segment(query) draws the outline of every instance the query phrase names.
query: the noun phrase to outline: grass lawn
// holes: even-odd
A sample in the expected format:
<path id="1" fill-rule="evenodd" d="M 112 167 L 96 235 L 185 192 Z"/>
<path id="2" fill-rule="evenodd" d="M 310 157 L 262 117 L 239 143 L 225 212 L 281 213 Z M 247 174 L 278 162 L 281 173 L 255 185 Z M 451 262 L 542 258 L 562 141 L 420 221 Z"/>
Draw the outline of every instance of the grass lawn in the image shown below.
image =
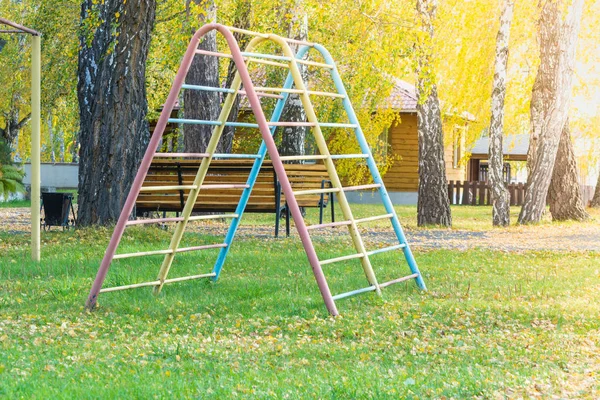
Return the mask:
<path id="1" fill-rule="evenodd" d="M 0 208 L 10 208 L 27 207 L 31 207 L 31 201 L 29 200 L 11 200 L 13 201 L 9 201 L 3 202 L 5 201 L 0 201 Z"/>
<path id="2" fill-rule="evenodd" d="M 412 282 L 386 288 L 382 299 L 371 293 L 337 301 L 342 317 L 329 318 L 298 239 L 246 239 L 236 241 L 219 282 L 192 281 L 166 286 L 159 297 L 153 297 L 150 287 L 100 295 L 98 311 L 87 313 L 82 307 L 111 232 L 109 228 L 43 232 L 43 262 L 37 265 L 29 261 L 28 235 L 0 234 L 0 398 L 146 398 L 155 397 L 232 398 L 516 398 L 529 397 L 600 398 L 600 253 L 534 252 L 511 253 L 485 250 L 454 251 L 444 250 L 414 252 L 430 291 L 421 293 Z M 116 261 L 109 272 L 106 285 L 118 285 L 155 279 L 161 257 Z M 325 269 L 333 294 L 366 286 L 358 261 L 328 265 Z M 171 233 L 156 228 L 130 229 L 123 240 L 120 252 L 166 248 Z M 217 252 L 185 253 L 176 258 L 170 277 L 209 272 Z M 409 273 L 399 253 L 385 253 L 372 257 L 380 282 Z M 454 214 L 455 224 L 475 231 L 489 224 L 489 207 L 470 207 Z M 347 254 L 349 243 L 346 238 L 313 238 L 321 259 Z M 192 233 L 185 235 L 185 245 L 218 242 L 218 238 Z M 411 225 L 416 209 L 408 207 L 399 211 L 406 225 Z M 259 225 L 273 222 L 268 216 L 248 216 Z M 360 206 L 356 215 L 369 210 Z M 540 230 L 553 225 L 544 222 Z"/>

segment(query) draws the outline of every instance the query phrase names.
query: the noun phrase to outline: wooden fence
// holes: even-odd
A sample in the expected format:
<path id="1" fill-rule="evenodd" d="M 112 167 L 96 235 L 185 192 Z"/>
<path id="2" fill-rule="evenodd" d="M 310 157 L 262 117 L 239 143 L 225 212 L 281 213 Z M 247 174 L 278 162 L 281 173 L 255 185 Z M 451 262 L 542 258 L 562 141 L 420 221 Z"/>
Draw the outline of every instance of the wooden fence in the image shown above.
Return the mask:
<path id="1" fill-rule="evenodd" d="M 490 205 L 490 191 L 487 182 L 481 181 L 464 182 L 458 181 L 449 181 L 448 186 L 448 195 L 451 205 Z M 512 183 L 508 185 L 508 189 L 510 196 L 510 206 L 521 206 L 524 200 L 525 186 L 523 183 Z M 581 185 L 581 190 L 584 203 L 587 207 L 593 198 L 595 186 Z"/>

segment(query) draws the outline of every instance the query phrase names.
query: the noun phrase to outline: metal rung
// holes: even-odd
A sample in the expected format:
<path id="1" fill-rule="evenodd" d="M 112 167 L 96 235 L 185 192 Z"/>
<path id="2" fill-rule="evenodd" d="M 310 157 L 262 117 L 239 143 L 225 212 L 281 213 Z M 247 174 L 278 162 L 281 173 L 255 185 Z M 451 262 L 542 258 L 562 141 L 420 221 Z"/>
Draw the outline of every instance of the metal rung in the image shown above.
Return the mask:
<path id="1" fill-rule="evenodd" d="M 319 123 L 317 124 L 309 122 L 269 122 L 268 126 L 302 126 L 313 127 L 317 125 L 321 127 L 344 128 L 355 128 L 359 125 L 354 124 L 340 123 Z M 170 118 L 167 123 L 184 124 L 204 125 L 215 126 L 220 126 L 223 124 L 219 121 L 201 120 Z M 258 123 L 232 122 L 227 122 L 223 125 L 234 127 L 259 128 Z"/>
<path id="2" fill-rule="evenodd" d="M 116 255 L 113 256 L 113 259 L 120 259 L 136 257 L 158 255 L 162 255 L 200 250 L 216 248 L 220 248 L 227 247 L 227 244 L 223 243 L 224 244 L 218 244 L 199 246 L 184 248 L 179 248 L 174 251 L 170 249 L 144 252 L 132 253 L 128 253 Z"/>
<path id="3" fill-rule="evenodd" d="M 381 219 L 392 218 L 394 215 L 391 213 L 387 214 L 377 216 L 369 217 L 368 217 L 357 219 L 354 221 L 357 223 L 361 223 L 379 220 Z"/>
<path id="4" fill-rule="evenodd" d="M 319 123 L 319 126 L 323 127 L 342 128 L 357 128 L 358 126 L 357 124 L 343 123 Z"/>
<path id="5" fill-rule="evenodd" d="M 186 84 L 182 84 L 182 89 L 193 90 L 208 91 L 212 92 L 231 93 L 235 93 L 236 91 L 232 89 L 228 88 L 214 87 L 210 86 L 196 85 Z"/>
<path id="6" fill-rule="evenodd" d="M 197 120 L 188 119 L 174 118 L 168 118 L 168 123 L 184 124 L 188 124 L 205 125 L 220 126 L 222 123 L 219 121 Z"/>
<path id="7" fill-rule="evenodd" d="M 400 245 L 396 245 L 367 252 L 367 255 L 370 256 L 372 255 L 381 253 L 395 250 L 404 248 L 407 246 L 404 244 L 398 244 Z"/>
<path id="8" fill-rule="evenodd" d="M 243 189 L 251 187 L 247 184 L 204 184 L 206 185 L 201 185 L 201 189 Z"/>
<path id="9" fill-rule="evenodd" d="M 311 66 L 319 67 L 327 69 L 334 69 L 334 66 L 329 64 L 316 62 L 305 60 L 300 59 L 296 59 L 296 63 L 303 64 Z"/>
<path id="10" fill-rule="evenodd" d="M 381 184 L 369 184 L 365 185 L 362 185 L 345 187 L 343 188 L 344 192 L 351 191 L 363 190 L 367 189 L 371 189 L 380 188 L 381 186 Z"/>
<path id="11" fill-rule="evenodd" d="M 213 92 L 230 93 L 228 94 L 236 93 L 235 89 L 207 86 L 197 85 L 183 84 L 182 87 L 183 89 L 192 90 L 196 90 Z M 280 95 L 276 95 L 265 93 L 255 93 L 260 97 L 265 97 L 281 99 L 284 97 Z M 240 95 L 247 95 L 247 92 L 244 90 L 239 90 L 236 92 Z"/>
<path id="12" fill-rule="evenodd" d="M 175 118 L 169 118 L 167 123 L 183 124 L 202 125 L 215 126 L 219 126 L 223 125 L 220 121 L 202 120 L 187 119 Z M 258 128 L 258 124 L 254 123 L 234 122 L 227 122 L 224 124 L 226 126 L 239 127 L 254 128 Z"/>
<path id="13" fill-rule="evenodd" d="M 208 153 L 156 153 L 155 152 L 154 157 L 162 158 L 167 157 L 175 157 L 194 158 L 203 158 L 208 157 L 211 155 Z"/>
<path id="14" fill-rule="evenodd" d="M 361 158 L 367 158 L 370 156 L 367 154 L 341 154 L 339 155 L 331 155 L 331 158 L 334 159 L 342 159 Z"/>
<path id="15" fill-rule="evenodd" d="M 147 282 L 136 284 L 126 285 L 113 287 L 105 288 L 101 289 L 100 292 L 101 293 L 111 292 L 116 291 L 129 289 L 143 287 L 152 286 L 156 286 L 160 284 L 160 280 L 156 280 L 158 281 Z"/>
<path id="16" fill-rule="evenodd" d="M 212 273 L 202 274 L 189 276 L 176 278 L 168 279 L 167 279 L 162 283 L 171 283 L 184 281 L 209 277 L 213 277 L 217 275 L 213 272 Z"/>
<path id="17" fill-rule="evenodd" d="M 228 26 L 226 26 L 226 28 L 233 32 L 235 32 L 253 36 L 261 37 L 269 40 L 270 36 L 271 35 L 251 31 L 239 28 L 232 27 Z M 283 40 L 289 43 L 297 44 L 307 46 L 313 47 L 314 43 L 293 39 L 287 38 L 280 38 Z"/>
<path id="18" fill-rule="evenodd" d="M 136 225 L 151 224 L 157 223 L 176 222 L 183 221 L 183 217 L 171 217 L 169 218 L 157 218 L 153 219 L 135 220 L 131 220 L 126 222 L 127 227 L 128 226 Z"/>
<path id="19" fill-rule="evenodd" d="M 297 89 L 280 88 L 266 87 L 255 87 L 255 91 L 266 92 L 284 93 L 299 94 L 304 94 L 321 96 L 339 98 L 344 99 L 345 95 L 337 93 L 317 91 L 313 91 Z"/>
<path id="20" fill-rule="evenodd" d="M 172 250 L 168 249 L 166 250 L 159 250 L 143 252 L 133 253 L 128 253 L 115 255 L 114 254 L 113 259 L 120 259 L 145 256 L 161 255 L 172 254 L 173 252 Z"/>
<path id="21" fill-rule="evenodd" d="M 358 253 L 356 254 L 355 254 L 339 257 L 321 261 L 320 262 L 321 265 L 324 265 L 337 262 L 348 260 L 365 257 L 365 253 Z"/>
<path id="22" fill-rule="evenodd" d="M 330 227 L 343 226 L 351 225 L 353 221 L 340 221 L 336 222 L 328 223 L 312 225 L 306 227 L 308 230 L 324 228 Z M 372 221 L 389 218 L 393 218 L 393 214 L 388 214 L 376 216 L 363 218 L 354 220 L 355 223 L 362 223 Z M 367 253 L 369 255 L 371 254 Z"/>
<path id="23" fill-rule="evenodd" d="M 332 227 L 343 226 L 350 225 L 353 223 L 350 221 L 337 221 L 339 222 L 335 222 L 320 224 L 311 225 L 306 227 L 307 230 L 319 229 L 323 228 Z"/>
<path id="24" fill-rule="evenodd" d="M 420 275 L 415 273 L 407 276 L 390 281 L 383 283 L 379 284 L 380 288 L 382 288 L 398 283 L 412 279 L 416 278 Z"/>
<path id="25" fill-rule="evenodd" d="M 133 220 L 127 221 L 126 225 L 129 226 L 133 225 L 152 224 L 156 223 L 177 222 L 183 221 L 185 217 L 170 217 L 168 218 L 145 219 L 141 220 Z M 209 219 L 230 218 L 236 218 L 240 215 L 236 214 L 216 214 L 212 215 L 190 216 L 187 221 L 207 220 Z"/>
<path id="26" fill-rule="evenodd" d="M 257 58 L 265 58 L 283 61 L 291 62 L 291 58 L 285 56 L 281 56 L 246 52 L 242 52 L 242 56 L 248 60 L 253 62 L 266 64 L 289 68 L 289 65 L 285 64 L 270 62 L 263 60 Z M 334 66 L 329 64 L 311 61 L 300 59 L 295 59 L 296 63 L 328 69 L 334 69 Z M 230 54 L 214 52 L 202 50 L 196 50 L 196 54 L 208 55 L 227 58 L 233 58 Z M 286 39 L 289 41 L 298 42 L 292 39 Z"/>
<path id="27" fill-rule="evenodd" d="M 283 161 L 302 160 L 319 160 L 326 159 L 329 157 L 326 155 L 309 155 L 307 156 L 282 156 L 279 158 Z"/>
<path id="28" fill-rule="evenodd" d="M 329 193 L 335 193 L 340 192 L 340 188 L 327 188 L 323 189 L 316 189 L 300 191 L 295 191 L 293 192 L 295 196 L 304 195 L 314 194 Z"/>
<path id="29" fill-rule="evenodd" d="M 282 56 L 271 55 L 258 53 L 242 52 L 241 54 L 244 60 L 258 63 L 262 64 L 273 65 L 281 67 L 289 68 L 289 65 L 270 61 L 262 60 L 261 58 L 269 59 L 274 60 L 280 60 L 289 61 L 290 58 Z M 231 59 L 234 57 L 230 54 L 210 51 L 198 49 L 195 52 L 196 54 L 212 56 L 226 58 Z"/>
<path id="30" fill-rule="evenodd" d="M 194 185 L 169 185 L 165 186 L 146 186 L 141 188 L 139 192 L 152 192 L 157 191 L 178 190 L 191 190 L 196 189 L 198 188 Z"/>
<path id="31" fill-rule="evenodd" d="M 246 61 L 253 62 L 259 64 L 274 66 L 284 68 L 289 68 L 289 65 L 272 61 L 267 60 L 263 60 L 253 57 L 249 57 L 245 59 L 248 60 Z"/>
<path id="32" fill-rule="evenodd" d="M 261 158 L 261 156 L 256 154 L 232 154 L 218 153 L 213 154 L 213 158 L 223 159 L 227 158 L 232 159 L 256 159 Z"/>
<path id="33" fill-rule="evenodd" d="M 290 61 L 291 59 L 290 57 L 274 55 L 270 54 L 257 53 L 249 52 L 241 52 L 242 56 L 247 57 L 263 58 L 267 59 L 283 61 Z"/>
<path id="34" fill-rule="evenodd" d="M 229 218 L 238 218 L 240 214 L 215 214 L 211 215 L 190 216 L 187 221 L 206 220 L 210 219 Z"/>
<path id="35" fill-rule="evenodd" d="M 375 291 L 377 287 L 373 286 L 368 287 L 340 294 L 333 296 L 333 300 L 337 300 L 348 297 L 358 294 L 371 291 Z"/>
<path id="36" fill-rule="evenodd" d="M 152 286 L 156 286 L 160 285 L 161 281 L 157 279 L 157 281 L 146 282 L 137 284 L 126 285 L 114 287 L 104 288 L 100 290 L 100 293 L 104 293 L 135 288 Z M 167 279 L 162 283 L 171 283 L 184 281 L 208 277 L 213 277 L 217 275 L 213 272 L 211 273 L 203 274 L 183 277 L 177 278 Z"/>
<path id="37" fill-rule="evenodd" d="M 196 246 L 184 248 L 179 248 L 174 252 L 176 253 L 180 253 L 194 251 L 210 249 L 219 248 L 224 248 L 228 246 L 225 242 L 220 244 L 214 244 L 210 245 Z"/>

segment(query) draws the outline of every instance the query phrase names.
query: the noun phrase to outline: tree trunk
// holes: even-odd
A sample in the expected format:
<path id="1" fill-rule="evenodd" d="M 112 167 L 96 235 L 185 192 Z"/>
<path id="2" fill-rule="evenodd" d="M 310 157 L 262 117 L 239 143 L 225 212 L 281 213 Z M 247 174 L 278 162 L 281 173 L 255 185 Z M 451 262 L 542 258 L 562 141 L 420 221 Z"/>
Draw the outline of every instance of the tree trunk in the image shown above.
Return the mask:
<path id="1" fill-rule="evenodd" d="M 495 71 L 493 83 L 491 117 L 489 133 L 489 175 L 491 202 L 493 207 L 493 226 L 506 226 L 510 224 L 510 198 L 503 175 L 503 135 L 504 105 L 506 90 L 508 50 L 511 23 L 513 14 L 514 2 L 510 0 L 505 0 L 500 21 L 500 26 L 497 37 L 495 67 Z"/>
<path id="2" fill-rule="evenodd" d="M 19 109 L 13 106 L 9 112 L 4 115 L 5 119 L 5 127 L 0 129 L 0 136 L 4 139 L 5 143 L 11 147 L 13 146 L 18 136 L 20 131 L 29 121 L 31 117 L 31 113 L 29 113 L 23 118 L 19 120 Z"/>
<path id="3" fill-rule="evenodd" d="M 243 29 L 250 29 L 251 1 L 244 0 L 238 2 L 237 1 L 233 26 Z M 224 127 L 221 140 L 223 144 L 223 148 L 228 152 L 231 152 L 233 141 L 235 134 L 235 127 Z M 228 117 L 228 122 L 237 122 L 240 108 L 241 96 L 236 96 L 232 105 L 231 111 Z M 234 60 L 232 58 L 229 62 L 227 76 L 225 82 L 225 87 L 230 88 L 237 71 Z M 244 51 L 251 38 L 251 36 L 235 32 L 234 35 L 240 48 Z M 224 95 L 223 100 L 226 99 Z"/>
<path id="4" fill-rule="evenodd" d="M 281 133 L 281 142 L 278 149 L 281 156 L 296 155 L 305 155 L 305 143 L 307 127 L 295 126 L 297 127 L 282 127 L 278 129 Z M 288 29 L 288 37 L 298 40 L 304 41 L 308 41 L 308 23 L 307 16 L 301 10 L 302 6 L 301 1 L 296 4 L 295 10 L 290 11 L 290 15 L 301 16 L 300 18 L 293 18 Z M 299 95 L 297 94 L 290 94 L 283 112 L 281 120 L 295 122 L 306 122 L 306 114 Z M 308 85 L 308 71 L 305 64 L 298 65 L 304 83 Z M 295 54 L 298 50 L 299 46 L 295 44 L 290 45 Z M 299 160 L 297 161 L 290 161 L 290 163 L 303 163 Z"/>
<path id="5" fill-rule="evenodd" d="M 49 140 L 50 160 L 53 163 L 57 162 L 56 161 L 55 150 L 55 135 L 53 127 L 52 115 L 50 111 L 48 114 L 48 118 L 47 123 Z"/>
<path id="6" fill-rule="evenodd" d="M 591 202 L 591 207 L 600 207 L 600 169 L 599 167 L 599 172 L 597 184 L 596 184 L 594 196 Z"/>
<path id="7" fill-rule="evenodd" d="M 573 146 L 571 141 L 568 120 L 562 131 L 551 182 L 548 194 L 548 201 L 550 205 L 550 210 L 553 220 L 572 220 L 583 221 L 589 218 L 582 200 L 581 189 L 578 180 L 578 174 Z"/>
<path id="8" fill-rule="evenodd" d="M 543 7 L 539 26 L 540 46 L 540 64 L 533 89 L 532 100 L 536 99 L 536 108 L 532 108 L 532 120 L 541 121 L 537 142 L 529 152 L 534 154 L 528 162 L 529 173 L 524 201 L 518 221 L 521 224 L 539 222 L 545 210 L 545 206 L 561 134 L 567 120 L 570 103 L 576 46 L 584 0 L 574 0 L 564 24 L 560 15 L 559 6 L 555 1 L 547 1 Z M 537 129 L 534 124 L 532 128 Z"/>
<path id="9" fill-rule="evenodd" d="M 155 15 L 155 0 L 106 0 L 100 3 L 92 0 L 83 0 L 81 13 L 82 27 L 80 39 L 78 78 L 78 95 L 80 114 L 80 133 L 79 140 L 81 144 L 79 176 L 78 223 L 82 225 L 107 224 L 118 219 L 149 139 L 148 124 L 146 120 L 147 106 L 145 87 L 145 67 Z"/>
<path id="10" fill-rule="evenodd" d="M 444 157 L 444 147 L 441 114 L 435 79 L 431 66 L 431 40 L 433 36 L 433 20 L 438 0 L 417 0 L 417 10 L 421 23 L 421 29 L 425 34 L 417 44 L 418 56 L 417 75 L 418 73 L 417 88 L 418 101 L 417 106 L 419 157 L 418 226 L 434 224 L 436 225 L 451 226 L 452 220 L 449 200 Z"/>
<path id="11" fill-rule="evenodd" d="M 218 92 L 214 92 L 199 90 L 184 90 L 184 115 L 186 119 L 205 120 L 218 120 L 220 109 L 220 96 Z M 219 74 L 219 61 L 217 57 L 204 55 L 196 55 L 185 79 L 186 84 L 220 87 Z M 198 125 L 184 124 L 184 146 L 186 152 L 200 153 L 205 152 L 215 127 L 208 125 Z M 194 26 L 194 31 L 202 25 L 216 19 L 216 7 L 213 0 L 206 1 L 194 0 L 196 4 L 206 5 L 206 15 L 194 16 L 199 22 L 199 26 Z M 206 34 L 198 49 L 217 52 L 216 29 Z M 216 152 L 222 153 L 229 152 L 230 148 L 228 149 L 223 146 L 223 137 L 217 147 Z"/>

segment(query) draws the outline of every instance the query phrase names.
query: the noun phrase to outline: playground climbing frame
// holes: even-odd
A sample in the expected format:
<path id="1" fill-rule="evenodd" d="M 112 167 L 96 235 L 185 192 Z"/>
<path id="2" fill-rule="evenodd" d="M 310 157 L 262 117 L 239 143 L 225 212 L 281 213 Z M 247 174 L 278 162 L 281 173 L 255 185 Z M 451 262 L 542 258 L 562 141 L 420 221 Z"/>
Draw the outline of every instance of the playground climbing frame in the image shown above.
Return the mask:
<path id="1" fill-rule="evenodd" d="M 218 279 L 233 241 L 262 164 L 268 152 L 327 309 L 333 315 L 339 315 L 335 301 L 356 294 L 373 291 L 379 294 L 382 288 L 404 281 L 414 279 L 421 290 L 426 288 L 392 204 L 334 62 L 328 51 L 319 44 L 285 38 L 271 34 L 263 34 L 217 24 L 208 24 L 199 29 L 192 38 L 181 64 L 104 256 L 86 304 L 89 309 L 94 308 L 100 293 L 146 286 L 153 286 L 155 293 L 159 293 L 164 284 L 202 278 Z M 211 161 L 216 158 L 244 158 L 255 159 L 246 185 L 236 185 L 242 192 L 236 211 L 232 214 L 218 215 L 191 216 L 200 190 L 233 185 L 204 184 Z M 168 249 L 125 254 L 115 254 L 126 226 L 158 222 L 177 222 Z M 156 153 L 166 126 L 168 122 L 215 126 L 205 153 Z M 114 259 L 149 256 L 165 255 L 157 279 L 153 281 L 107 288 L 102 287 L 109 268 Z M 189 194 L 180 217 L 129 221 L 139 192 L 145 192 L 189 189 Z M 154 157 L 201 157 L 202 161 L 192 184 L 175 186 L 142 186 Z M 169 118 L 182 89 L 191 90 L 218 91 L 226 94 L 219 118 L 214 121 Z M 197 54 L 234 59 L 237 72 L 229 89 L 186 84 L 185 79 L 193 59 Z M 295 197 L 317 193 L 335 193 L 344 217 L 343 221 L 307 226 Z M 357 253 L 320 261 L 308 232 L 332 226 L 347 226 Z M 294 190 L 285 172 L 284 161 L 321 160 L 326 167 L 332 184 L 330 188 L 307 190 Z M 351 259 L 359 259 L 369 286 L 335 295 L 331 292 L 321 266 Z M 305 126 L 311 128 L 319 154 L 309 155 L 279 156 L 273 135 L 277 126 Z M 188 223 L 197 220 L 230 217 L 231 223 L 222 243 L 182 248 L 180 244 Z M 215 154 L 217 145 L 225 126 L 259 128 L 263 140 L 257 154 Z M 177 253 L 209 249 L 220 249 L 212 272 L 176 278 L 167 278 Z M 402 250 L 411 274 L 383 283 L 378 282 L 370 258 L 377 253 Z M 358 227 L 362 222 L 389 219 L 399 244 L 367 251 Z M 367 189 L 378 189 L 386 214 L 358 219 L 354 217 L 345 192 Z M 334 160 L 344 158 L 364 159 L 373 178 L 373 184 L 344 187 L 337 173 Z M 321 130 L 325 127 L 352 129 L 360 146 L 361 154 L 331 154 Z M 289 72 L 282 87 L 255 87 L 248 71 L 248 62 L 287 68 Z M 323 96 L 341 100 L 349 123 L 319 122 L 310 96 Z M 337 93 L 308 90 L 300 72 L 300 64 L 329 70 Z M 256 123 L 227 122 L 235 98 L 238 94 L 246 96 L 256 119 Z M 298 94 L 306 113 L 307 122 L 279 121 L 289 94 Z M 197 49 L 202 37 L 211 30 L 218 30 L 224 37 L 232 54 L 205 51 Z M 254 52 L 258 45 L 268 40 L 279 46 L 283 55 L 266 54 Z M 265 116 L 259 97 L 277 98 L 277 102 L 269 121 Z M 253 36 L 245 50 L 241 52 L 233 32 Z M 306 60 L 305 56 L 310 49 L 318 51 L 324 59 L 324 63 Z M 289 44 L 299 46 L 298 52 L 294 53 Z"/>

